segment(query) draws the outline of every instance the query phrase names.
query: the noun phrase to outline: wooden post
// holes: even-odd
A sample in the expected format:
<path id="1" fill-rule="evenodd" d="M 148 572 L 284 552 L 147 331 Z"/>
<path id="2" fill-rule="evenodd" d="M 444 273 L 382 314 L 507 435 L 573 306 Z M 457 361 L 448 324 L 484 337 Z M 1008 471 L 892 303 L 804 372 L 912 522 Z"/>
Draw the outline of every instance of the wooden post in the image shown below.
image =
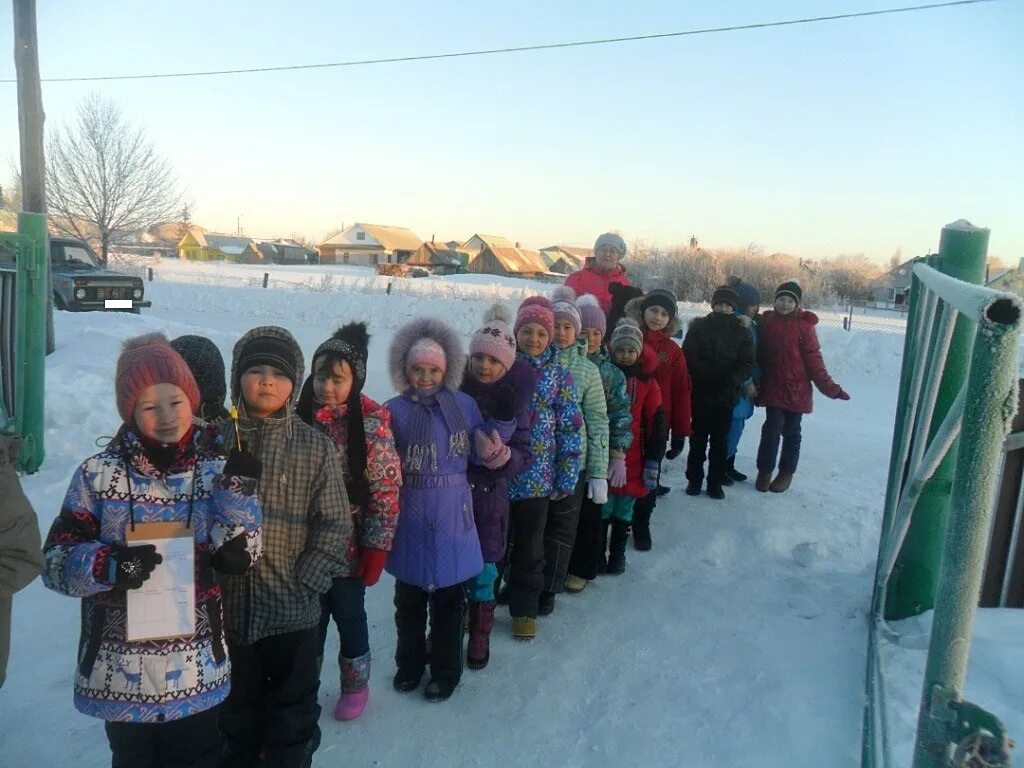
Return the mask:
<path id="1" fill-rule="evenodd" d="M 42 101 L 36 28 L 36 0 L 13 0 L 13 12 L 18 102 L 22 196 L 22 211 L 47 215 L 45 190 L 44 122 L 45 118 Z M 47 252 L 46 263 L 47 305 L 46 320 L 46 354 L 55 350 L 52 309 L 52 275 L 49 256 Z"/>
<path id="2" fill-rule="evenodd" d="M 268 286 L 269 277 L 269 273 L 265 272 L 263 278 L 263 287 L 265 290 Z"/>
<path id="3" fill-rule="evenodd" d="M 148 281 L 153 283 L 154 277 L 153 267 L 148 267 Z"/>

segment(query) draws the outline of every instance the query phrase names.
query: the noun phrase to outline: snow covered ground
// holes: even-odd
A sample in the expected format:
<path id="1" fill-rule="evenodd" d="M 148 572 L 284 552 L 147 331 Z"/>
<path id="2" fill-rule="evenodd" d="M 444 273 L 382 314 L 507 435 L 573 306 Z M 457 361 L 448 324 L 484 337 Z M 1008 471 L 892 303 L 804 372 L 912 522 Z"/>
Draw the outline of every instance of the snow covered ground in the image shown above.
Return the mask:
<path id="1" fill-rule="evenodd" d="M 786 495 L 757 494 L 748 482 L 728 490 L 725 502 L 683 496 L 681 459 L 666 464 L 665 481 L 676 490 L 660 502 L 653 521 L 654 551 L 628 553 L 629 567 L 622 577 L 603 577 L 580 596 L 559 596 L 555 615 L 541 620 L 536 642 L 514 643 L 507 614 L 499 612 L 490 666 L 480 673 L 467 670 L 453 699 L 439 706 L 391 691 L 394 642 L 390 576 L 369 591 L 367 600 L 374 665 L 369 709 L 360 721 L 339 725 L 329 716 L 340 685 L 329 662 L 321 691 L 323 742 L 313 765 L 436 766 L 758 766 L 857 766 L 859 762 L 868 603 L 879 527 L 902 344 L 899 334 L 821 330 L 827 363 L 854 399 L 847 403 L 817 398 L 815 413 L 805 421 L 804 451 L 794 487 Z M 146 287 L 155 307 L 141 315 L 57 313 L 58 350 L 47 362 L 47 459 L 41 472 L 23 481 L 46 530 L 57 512 L 72 469 L 118 426 L 112 391 L 113 368 L 122 339 L 148 330 L 208 335 L 227 357 L 239 334 L 257 324 L 280 324 L 292 330 L 308 355 L 342 320 L 368 319 L 372 335 L 367 392 L 377 399 L 392 395 L 385 368 L 387 344 L 397 326 L 422 313 L 442 316 L 469 335 L 489 302 L 551 286 L 493 283 L 463 286 L 473 297 L 450 292 L 450 279 L 406 280 L 402 283 L 447 286 L 424 295 L 384 294 L 367 276 L 339 267 L 338 279 L 369 282 L 332 292 L 251 287 L 243 282 L 159 279 Z M 0 766 L 105 765 L 109 759 L 102 724 L 73 711 L 70 682 L 79 630 L 79 602 L 46 591 L 38 581 L 15 598 L 13 650 L 8 679 L 0 698 Z M 1024 611 L 982 611 L 967 694 L 1005 718 L 1018 739 L 1024 732 L 1024 683 L 1019 664 Z M 909 754 L 923 665 L 926 617 L 900 629 L 909 638 L 899 647 L 886 648 L 898 754 Z M 761 419 L 755 415 L 741 444 L 738 466 L 751 470 Z M 261 279 L 263 268 L 232 265 L 225 272 L 250 271 Z M 326 656 L 334 659 L 338 640 L 331 636 Z"/>

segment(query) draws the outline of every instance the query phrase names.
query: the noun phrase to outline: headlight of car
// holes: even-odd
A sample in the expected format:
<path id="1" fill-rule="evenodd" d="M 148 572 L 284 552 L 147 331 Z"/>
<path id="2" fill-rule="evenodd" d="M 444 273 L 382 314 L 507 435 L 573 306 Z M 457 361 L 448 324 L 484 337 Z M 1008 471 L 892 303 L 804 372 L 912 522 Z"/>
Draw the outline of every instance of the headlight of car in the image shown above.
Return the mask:
<path id="1" fill-rule="evenodd" d="M 133 292 L 133 295 L 136 300 L 141 299 L 143 295 L 143 290 L 140 288 L 135 288 Z"/>
<path id="2" fill-rule="evenodd" d="M 86 297 L 86 290 L 83 288 L 79 288 L 75 290 L 75 297 L 80 300 L 84 300 Z"/>

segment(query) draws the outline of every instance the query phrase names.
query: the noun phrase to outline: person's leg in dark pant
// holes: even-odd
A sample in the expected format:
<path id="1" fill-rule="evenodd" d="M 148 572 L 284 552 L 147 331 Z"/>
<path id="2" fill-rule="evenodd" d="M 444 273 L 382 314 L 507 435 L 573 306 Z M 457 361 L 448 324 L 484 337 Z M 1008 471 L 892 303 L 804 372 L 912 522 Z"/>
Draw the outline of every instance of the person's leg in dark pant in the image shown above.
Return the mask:
<path id="1" fill-rule="evenodd" d="M 219 725 L 224 738 L 221 768 L 244 768 L 258 764 L 259 754 L 263 741 L 263 698 L 266 685 L 266 675 L 258 649 L 257 644 L 242 645 L 228 642 L 228 651 L 231 662 L 231 690 L 225 703 L 221 708 Z"/>
<path id="2" fill-rule="evenodd" d="M 551 502 L 548 511 L 544 533 L 544 591 L 554 594 L 562 593 L 576 534 L 581 501 L 586 487 L 585 476 L 581 474 L 572 494 L 563 499 Z"/>
<path id="3" fill-rule="evenodd" d="M 112 755 L 111 764 L 112 768 L 157 768 L 158 762 L 159 742 L 156 731 L 158 724 L 150 723 L 116 722 L 108 721 L 104 725 Z"/>
<path id="4" fill-rule="evenodd" d="M 656 491 L 651 491 L 644 497 L 635 500 L 632 513 L 632 530 L 634 534 L 634 548 L 640 551 L 647 551 L 651 549 L 653 544 L 650 526 L 651 517 L 656 505 L 658 497 Z"/>
<path id="5" fill-rule="evenodd" d="M 794 475 L 798 464 L 802 439 L 802 414 L 788 411 L 781 411 L 784 415 L 784 423 L 782 435 L 782 446 L 779 467 L 780 472 Z"/>
<path id="6" fill-rule="evenodd" d="M 220 754 L 221 740 L 218 724 L 220 706 L 182 719 L 161 724 L 157 731 L 159 743 L 160 759 L 156 764 L 161 768 L 217 768 L 220 763 Z"/>
<path id="7" fill-rule="evenodd" d="M 334 593 L 332 607 L 334 619 L 338 627 L 340 643 L 339 658 L 339 667 L 341 671 L 341 693 L 354 693 L 365 689 L 368 683 L 370 671 L 370 655 L 367 620 L 365 609 L 365 588 L 358 577 L 346 577 L 334 580 L 331 592 Z"/>
<path id="8" fill-rule="evenodd" d="M 785 412 L 780 409 L 769 406 L 766 409 L 765 421 L 761 433 L 761 438 L 757 455 L 757 468 L 759 472 L 770 473 L 775 470 L 781 437 L 785 421 Z"/>
<path id="9" fill-rule="evenodd" d="M 511 507 L 511 518 L 513 533 L 511 552 L 507 554 L 509 560 L 508 581 L 509 611 L 513 617 L 537 618 L 538 602 L 544 579 L 544 533 L 550 499 L 543 497 L 514 502 Z"/>
<path id="10" fill-rule="evenodd" d="M 426 644 L 428 593 L 418 587 L 396 579 L 394 600 L 397 637 L 395 658 L 397 669 L 394 684 L 397 689 L 403 691 L 413 691 L 419 684 L 425 670 L 428 659 Z"/>
<path id="11" fill-rule="evenodd" d="M 699 491 L 705 477 L 704 464 L 706 457 L 710 426 L 709 409 L 695 405 L 692 417 L 692 432 L 687 460 L 686 476 L 689 482 L 687 492 Z"/>
<path id="12" fill-rule="evenodd" d="M 602 506 L 594 503 L 591 499 L 583 498 L 581 502 L 576 537 L 568 567 L 568 574 L 590 581 L 596 578 L 601 550 Z"/>
<path id="13" fill-rule="evenodd" d="M 732 420 L 732 408 L 713 408 L 708 410 L 707 418 L 708 422 L 708 437 L 710 445 L 708 464 L 707 486 L 709 491 L 714 489 L 721 490 L 727 467 L 727 452 L 728 436 Z"/>
<path id="14" fill-rule="evenodd" d="M 315 626 L 308 629 L 264 638 L 257 643 L 267 677 L 265 697 L 265 717 L 263 729 L 264 765 L 268 768 L 308 768 L 320 741 L 319 719 L 320 707 L 316 700 L 319 683 L 317 659 L 319 640 L 319 628 Z"/>
<path id="15" fill-rule="evenodd" d="M 463 662 L 463 643 L 466 600 L 465 587 L 462 583 L 433 591 L 429 597 L 432 632 L 432 643 L 430 663 L 430 682 L 425 692 L 428 698 L 443 699 L 448 697 L 457 685 L 461 677 Z"/>

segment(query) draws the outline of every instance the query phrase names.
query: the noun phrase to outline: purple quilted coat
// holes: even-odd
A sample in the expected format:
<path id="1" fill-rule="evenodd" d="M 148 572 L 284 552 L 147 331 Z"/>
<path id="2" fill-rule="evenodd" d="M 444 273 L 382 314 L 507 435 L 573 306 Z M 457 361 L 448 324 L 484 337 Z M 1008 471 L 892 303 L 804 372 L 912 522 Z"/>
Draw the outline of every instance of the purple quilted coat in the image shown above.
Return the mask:
<path id="1" fill-rule="evenodd" d="M 429 591 L 463 582 L 478 575 L 484 566 L 473 514 L 471 491 L 467 479 L 469 451 L 451 458 L 443 451 L 437 451 L 436 471 L 426 468 L 417 469 L 403 464 L 403 483 L 399 498 L 400 513 L 396 534 L 387 563 L 387 571 L 397 579 Z M 392 426 L 399 454 L 405 463 L 413 412 L 416 404 L 408 393 L 388 400 L 386 405 L 392 415 Z M 479 409 L 470 397 L 460 392 L 454 392 L 468 432 L 480 426 L 482 421 Z M 434 444 L 448 447 L 451 436 L 437 404 L 429 406 L 435 413 L 432 421 Z"/>
<path id="2" fill-rule="evenodd" d="M 531 464 L 533 457 L 531 450 L 531 432 L 533 421 L 530 405 L 537 386 L 538 374 L 527 362 L 517 359 L 507 374 L 494 384 L 482 384 L 467 373 L 462 386 L 463 391 L 473 397 L 485 419 L 493 417 L 495 390 L 504 385 L 511 385 L 516 394 L 515 407 L 516 429 L 507 443 L 511 451 L 511 458 L 505 466 L 495 471 L 475 464 L 469 466 L 469 480 L 472 490 L 473 508 L 483 559 L 486 563 L 497 563 L 504 555 L 507 543 L 510 506 L 508 491 L 509 479 Z"/>

